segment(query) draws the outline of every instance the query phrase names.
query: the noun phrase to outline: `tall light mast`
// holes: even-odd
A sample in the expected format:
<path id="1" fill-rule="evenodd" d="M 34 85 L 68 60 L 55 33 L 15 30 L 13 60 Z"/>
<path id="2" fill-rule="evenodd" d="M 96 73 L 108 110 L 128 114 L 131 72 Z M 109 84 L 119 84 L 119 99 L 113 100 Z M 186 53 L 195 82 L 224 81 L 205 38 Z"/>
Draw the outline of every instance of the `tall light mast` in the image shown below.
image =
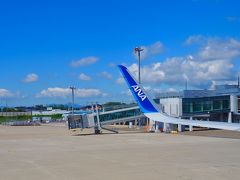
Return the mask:
<path id="1" fill-rule="evenodd" d="M 76 88 L 72 86 L 70 87 L 69 87 L 72 91 L 72 115 L 74 115 L 74 91 Z"/>
<path id="2" fill-rule="evenodd" d="M 140 60 L 141 51 L 145 50 L 140 47 L 136 47 L 134 50 L 136 51 L 134 52 L 138 54 L 138 81 L 140 85 L 141 81 L 140 70 L 140 65 L 141 61 L 140 63 L 141 58 Z"/>

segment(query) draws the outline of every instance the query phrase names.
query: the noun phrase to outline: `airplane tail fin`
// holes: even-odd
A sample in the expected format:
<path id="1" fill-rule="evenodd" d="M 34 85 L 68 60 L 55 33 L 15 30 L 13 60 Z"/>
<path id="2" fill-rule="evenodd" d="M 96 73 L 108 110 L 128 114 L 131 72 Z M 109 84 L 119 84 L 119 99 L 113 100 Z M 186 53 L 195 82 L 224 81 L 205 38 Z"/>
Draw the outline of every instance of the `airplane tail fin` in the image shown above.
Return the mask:
<path id="1" fill-rule="evenodd" d="M 129 72 L 127 68 L 126 67 L 122 65 L 118 65 L 119 68 L 124 78 L 127 83 L 130 90 L 138 104 L 140 108 L 143 113 L 154 113 L 159 112 L 158 106 L 157 108 L 155 104 L 149 97 L 148 97 L 145 91 L 141 85 L 136 82 L 136 81 Z"/>

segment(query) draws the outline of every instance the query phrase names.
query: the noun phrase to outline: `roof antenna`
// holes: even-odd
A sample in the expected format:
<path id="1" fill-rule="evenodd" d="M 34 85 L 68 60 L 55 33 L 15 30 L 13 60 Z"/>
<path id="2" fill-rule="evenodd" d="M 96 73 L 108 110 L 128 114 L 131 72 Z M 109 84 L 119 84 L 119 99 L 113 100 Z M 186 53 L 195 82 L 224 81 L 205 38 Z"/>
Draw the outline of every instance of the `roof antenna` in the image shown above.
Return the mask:
<path id="1" fill-rule="evenodd" d="M 188 84 L 186 83 L 188 83 L 186 78 L 185 85 L 185 90 L 187 90 L 187 88 Z"/>

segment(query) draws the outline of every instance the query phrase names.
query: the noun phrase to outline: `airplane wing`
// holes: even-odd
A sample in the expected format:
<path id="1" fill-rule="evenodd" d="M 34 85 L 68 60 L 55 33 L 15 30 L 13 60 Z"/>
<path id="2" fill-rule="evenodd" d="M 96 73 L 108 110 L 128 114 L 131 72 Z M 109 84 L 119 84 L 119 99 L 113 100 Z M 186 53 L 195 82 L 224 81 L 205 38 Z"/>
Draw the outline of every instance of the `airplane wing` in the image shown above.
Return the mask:
<path id="1" fill-rule="evenodd" d="M 121 65 L 118 65 L 119 68 L 124 78 L 127 83 L 129 88 L 138 104 L 141 110 L 144 114 L 145 116 L 154 121 L 163 122 L 168 123 L 185 125 L 194 126 L 211 128 L 222 129 L 227 130 L 240 131 L 240 123 L 234 123 L 218 122 L 208 121 L 192 120 L 175 118 L 168 115 L 162 112 L 149 96 L 148 96 L 143 87 L 139 84 L 137 82 L 132 75 L 131 75 L 126 67 Z"/>

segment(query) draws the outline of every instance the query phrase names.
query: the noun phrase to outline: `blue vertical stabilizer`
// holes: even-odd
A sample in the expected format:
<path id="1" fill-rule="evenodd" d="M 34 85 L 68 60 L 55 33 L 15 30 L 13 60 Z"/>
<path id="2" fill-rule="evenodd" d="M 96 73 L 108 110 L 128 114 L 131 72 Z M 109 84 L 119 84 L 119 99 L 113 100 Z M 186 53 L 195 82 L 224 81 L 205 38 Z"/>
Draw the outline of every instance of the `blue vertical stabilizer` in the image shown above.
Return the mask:
<path id="1" fill-rule="evenodd" d="M 129 88 L 131 91 L 141 110 L 144 113 L 151 113 L 158 112 L 158 110 L 156 106 L 155 106 L 153 101 L 148 97 L 141 85 L 138 84 L 135 79 L 131 76 L 126 67 L 122 65 L 118 65 L 119 68 L 129 87 Z"/>

